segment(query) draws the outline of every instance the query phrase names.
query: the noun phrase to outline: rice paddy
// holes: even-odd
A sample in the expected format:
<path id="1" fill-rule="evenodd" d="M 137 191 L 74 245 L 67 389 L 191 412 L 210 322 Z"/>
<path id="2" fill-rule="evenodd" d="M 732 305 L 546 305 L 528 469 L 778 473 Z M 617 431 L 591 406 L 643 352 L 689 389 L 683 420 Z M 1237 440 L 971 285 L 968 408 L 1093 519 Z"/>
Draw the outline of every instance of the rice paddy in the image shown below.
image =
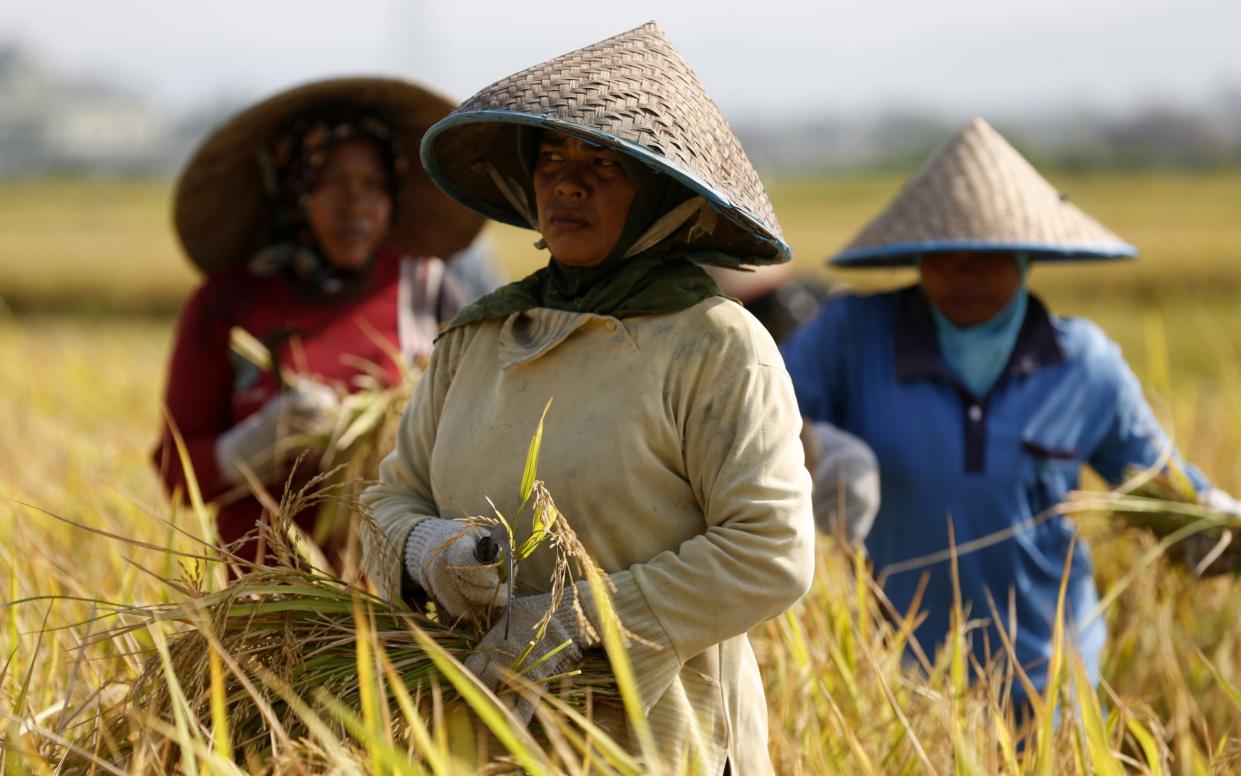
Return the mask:
<path id="1" fill-rule="evenodd" d="M 178 625 L 168 622 L 135 631 L 132 639 L 103 639 L 105 603 L 175 607 L 185 596 L 162 581 L 203 573 L 190 557 L 201 552 L 202 518 L 191 510 L 169 507 L 149 463 L 172 328 L 168 314 L 193 281 L 167 229 L 166 183 L 33 182 L 0 185 L 0 296 L 15 313 L 0 319 L 0 599 L 26 602 L 0 609 L 0 771 L 53 774 L 61 766 L 100 772 L 157 772 L 154 760 L 125 760 L 100 749 L 93 760 L 61 759 L 93 714 L 128 691 Z M 811 593 L 793 611 L 756 629 L 753 636 L 768 691 L 771 751 L 779 773 L 1229 773 L 1241 771 L 1241 583 L 1227 575 L 1199 580 L 1166 560 L 1152 535 L 1119 529 L 1116 519 L 1091 511 L 1078 520 L 1092 546 L 1110 634 L 1098 693 L 1085 690 L 1072 651 L 1061 652 L 1061 680 L 1054 687 L 1059 726 L 1048 711 L 1021 742 L 1007 720 L 996 684 L 965 685 L 959 652 L 928 656 L 929 677 L 901 665 L 901 619 L 886 611 L 858 565 L 826 538 L 821 542 L 818 573 Z M 1120 342 L 1160 416 L 1188 456 L 1229 491 L 1241 492 L 1241 288 L 1241 174 L 1051 177 L 1089 211 L 1144 250 L 1139 263 L 1035 271 L 1033 283 L 1060 313 L 1088 315 Z M 211 718 L 212 672 L 229 677 L 228 659 L 199 666 L 207 721 L 197 725 L 172 713 L 148 723 L 180 751 L 168 767 L 184 772 L 476 773 L 488 752 L 509 749 L 494 771 L 636 773 L 642 768 L 630 754 L 585 746 L 571 709 L 552 709 L 542 720 L 550 731 L 537 740 L 515 730 L 504 739 L 504 715 L 467 714 L 448 703 L 414 715 L 425 727 L 413 730 L 376 646 L 382 642 L 362 626 L 361 691 L 346 708 L 326 696 L 297 733 L 272 745 L 269 755 L 248 754 L 228 715 Z M 771 193 L 802 270 L 811 271 L 900 185 L 896 177 L 777 183 Z M 496 229 L 492 237 L 511 274 L 537 263 L 527 233 Z M 847 276 L 862 285 L 898 282 L 899 275 Z M 366 694 L 383 691 L 391 706 Z"/>

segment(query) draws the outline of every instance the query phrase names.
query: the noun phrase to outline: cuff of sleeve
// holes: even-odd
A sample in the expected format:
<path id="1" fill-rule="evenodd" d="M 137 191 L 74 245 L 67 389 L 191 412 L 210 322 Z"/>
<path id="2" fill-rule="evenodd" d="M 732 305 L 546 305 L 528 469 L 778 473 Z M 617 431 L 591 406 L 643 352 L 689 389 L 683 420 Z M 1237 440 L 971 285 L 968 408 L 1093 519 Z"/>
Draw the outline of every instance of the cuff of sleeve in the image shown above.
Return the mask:
<path id="1" fill-rule="evenodd" d="M 402 559 L 402 593 L 404 593 L 404 579 L 408 578 L 413 584 L 422 585 L 425 581 L 421 574 L 422 562 L 432 548 L 442 543 L 452 536 L 452 531 L 434 530 L 443 523 L 432 522 L 435 518 L 428 518 L 417 522 L 409 532 L 403 548 Z"/>
<path id="2" fill-rule="evenodd" d="M 380 595 L 390 600 L 401 598 L 404 591 L 403 578 L 406 573 L 404 556 L 409 537 L 414 527 L 427 516 L 409 515 L 382 528 L 374 523 L 364 524 L 363 535 L 364 565 L 371 580 Z"/>
<path id="3" fill-rule="evenodd" d="M 405 548 L 400 565 L 400 598 L 413 608 L 420 609 L 426 604 L 427 594 L 422 586 L 413 575 L 409 559 L 411 548 L 417 534 L 416 526 L 411 529 L 406 540 Z"/>
<path id="4" fill-rule="evenodd" d="M 607 579 L 612 587 L 612 605 L 625 637 L 628 655 L 644 708 L 647 712 L 660 699 L 681 670 L 682 664 L 671 641 L 630 571 L 623 571 L 609 575 Z M 578 582 L 585 616 L 598 631 L 601 620 L 600 614 L 589 592 L 588 582 Z"/>

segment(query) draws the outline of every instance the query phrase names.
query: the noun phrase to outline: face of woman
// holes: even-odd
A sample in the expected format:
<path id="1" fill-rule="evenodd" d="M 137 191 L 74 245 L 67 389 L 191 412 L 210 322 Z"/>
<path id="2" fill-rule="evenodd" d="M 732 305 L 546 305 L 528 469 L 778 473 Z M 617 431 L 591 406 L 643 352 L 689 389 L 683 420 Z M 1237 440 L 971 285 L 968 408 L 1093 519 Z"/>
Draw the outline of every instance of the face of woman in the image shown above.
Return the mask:
<path id="1" fill-rule="evenodd" d="M 925 255 L 921 262 L 921 285 L 928 299 L 954 324 L 960 327 L 976 326 L 989 320 L 1002 310 L 1014 297 L 1022 283 L 1022 274 L 1015 257 L 1010 252 L 989 252 L 960 251 Z"/>
<path id="2" fill-rule="evenodd" d="M 570 136 L 544 131 L 542 135 L 533 175 L 533 185 L 538 212 L 539 230 L 553 256 L 563 264 L 583 267 L 597 265 L 611 253 L 623 231 L 629 211 L 637 194 L 637 188 L 620 164 L 617 153 Z"/>
<path id="3" fill-rule="evenodd" d="M 373 143 L 362 139 L 346 140 L 330 150 L 327 161 L 306 203 L 307 219 L 320 248 L 331 265 L 341 269 L 357 269 L 363 266 L 388 232 L 392 208 L 387 176 L 380 152 Z"/>

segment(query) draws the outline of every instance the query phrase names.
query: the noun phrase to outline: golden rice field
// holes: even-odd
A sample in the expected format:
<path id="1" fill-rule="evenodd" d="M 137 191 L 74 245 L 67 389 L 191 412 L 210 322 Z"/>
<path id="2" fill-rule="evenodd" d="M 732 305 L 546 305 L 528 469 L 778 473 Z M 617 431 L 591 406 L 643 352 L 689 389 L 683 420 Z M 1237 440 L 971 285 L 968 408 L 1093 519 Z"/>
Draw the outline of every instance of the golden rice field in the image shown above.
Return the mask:
<path id="1" fill-rule="evenodd" d="M 169 310 L 194 281 L 194 274 L 180 257 L 170 226 L 168 197 L 171 184 L 157 181 L 34 181 L 0 183 L 0 296 L 16 307 Z M 1122 290 L 1151 302 L 1173 290 L 1224 294 L 1241 285 L 1241 220 L 1236 216 L 1241 194 L 1241 171 L 1200 173 L 1142 173 L 1050 176 L 1051 180 L 1090 213 L 1141 249 L 1143 260 L 1118 272 L 1108 266 L 1040 271 L 1040 286 L 1070 293 L 1096 287 Z M 901 175 L 849 176 L 777 182 L 769 190 L 800 271 L 818 272 L 825 257 L 843 246 L 901 185 Z M 493 226 L 490 233 L 505 269 L 512 275 L 524 274 L 545 260 L 530 246 L 534 239 L 524 230 Z M 864 285 L 890 282 L 891 277 L 852 273 L 846 278 Z"/>
<path id="2" fill-rule="evenodd" d="M 166 185 L 154 183 L 36 182 L 0 185 L 0 297 L 21 314 L 0 315 L 0 601 L 0 772 L 56 773 L 65 749 L 93 714 L 92 697 L 113 698 L 139 671 L 155 636 L 114 644 L 90 641 L 109 623 L 92 621 L 109 602 L 151 604 L 175 600 L 181 595 L 157 579 L 191 572 L 194 565 L 158 549 L 195 550 L 200 519 L 166 504 L 146 458 L 155 436 L 171 322 L 164 314 L 193 282 L 166 227 Z M 830 540 L 821 541 L 819 571 L 813 591 L 794 610 L 753 633 L 768 689 L 770 747 L 780 773 L 1241 773 L 1241 584 L 1229 577 L 1197 581 L 1159 556 L 1149 536 L 1123 531 L 1103 516 L 1083 515 L 1078 522 L 1094 548 L 1101 591 L 1116 593 L 1106 615 L 1112 633 L 1097 694 L 1078 686 L 1071 652 L 1063 655 L 1060 726 L 1040 717 L 1024 746 L 1016 743 L 992 687 L 966 687 L 951 649 L 940 656 L 929 679 L 902 666 L 899 641 L 872 591 Z M 1035 271 L 1034 283 L 1060 312 L 1090 315 L 1119 340 L 1181 448 L 1223 487 L 1241 493 L 1241 314 L 1234 299 L 1241 293 L 1241 174 L 1177 175 L 1052 179 L 1103 221 L 1143 248 L 1145 259 L 1135 264 Z M 205 773 L 479 773 L 478 723 L 444 710 L 426 718 L 427 737 L 411 737 L 397 712 L 355 727 L 326 724 L 278 748 L 273 760 L 228 756 L 227 724 L 165 722 L 160 734 L 182 745 L 175 769 Z M 776 184 L 772 194 L 801 269 L 811 271 L 900 185 L 895 177 Z M 605 756 L 569 736 L 561 747 L 517 738 L 505 772 L 641 773 L 647 768 L 622 753 Z M 512 273 L 534 266 L 527 235 L 508 229 L 493 235 Z M 95 772 L 157 772 L 151 763 L 114 764 L 102 756 Z M 66 524 L 51 515 L 150 545 L 127 544 Z M 898 282 L 898 276 L 852 277 L 859 284 Z M 100 314 L 118 310 L 156 315 Z"/>

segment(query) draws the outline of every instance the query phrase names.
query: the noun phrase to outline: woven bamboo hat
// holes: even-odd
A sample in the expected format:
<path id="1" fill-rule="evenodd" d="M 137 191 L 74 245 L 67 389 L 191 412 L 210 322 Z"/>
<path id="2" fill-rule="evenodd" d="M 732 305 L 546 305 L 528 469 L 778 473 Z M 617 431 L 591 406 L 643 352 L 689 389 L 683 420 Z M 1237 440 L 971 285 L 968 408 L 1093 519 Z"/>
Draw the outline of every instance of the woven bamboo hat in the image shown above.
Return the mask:
<path id="1" fill-rule="evenodd" d="M 1005 139 L 982 119 L 976 118 L 935 153 L 888 206 L 843 251 L 832 258 L 833 265 L 868 267 L 912 265 L 919 254 L 953 251 L 1024 251 L 1034 260 L 1055 261 L 1136 257 L 1137 249 L 1084 213 L 1051 185 Z"/>
<path id="2" fill-rule="evenodd" d="M 410 80 L 379 77 L 349 77 L 312 82 L 277 94 L 249 108 L 218 127 L 201 143 L 180 175 L 174 195 L 173 216 L 175 229 L 189 258 L 206 274 L 248 258 L 263 247 L 274 215 L 259 156 L 266 144 L 294 117 L 317 106 L 346 106 L 380 118 L 408 151 L 413 154 L 427 128 L 453 110 L 454 101 Z M 449 257 L 466 247 L 480 231 L 485 220 L 445 196 L 412 164 L 397 193 L 391 231 L 385 243 L 414 255 Z"/>
<path id="3" fill-rule="evenodd" d="M 760 179 L 730 127 L 685 60 L 676 52 L 660 28 L 653 22 L 514 74 L 480 91 L 425 133 L 420 157 L 431 179 L 453 198 L 493 219 L 525 228 L 533 225 L 529 171 L 521 164 L 521 127 L 548 128 L 607 146 L 669 176 L 703 198 L 708 205 L 680 244 L 723 253 L 715 263 L 726 265 L 783 263 L 791 255 Z"/>

